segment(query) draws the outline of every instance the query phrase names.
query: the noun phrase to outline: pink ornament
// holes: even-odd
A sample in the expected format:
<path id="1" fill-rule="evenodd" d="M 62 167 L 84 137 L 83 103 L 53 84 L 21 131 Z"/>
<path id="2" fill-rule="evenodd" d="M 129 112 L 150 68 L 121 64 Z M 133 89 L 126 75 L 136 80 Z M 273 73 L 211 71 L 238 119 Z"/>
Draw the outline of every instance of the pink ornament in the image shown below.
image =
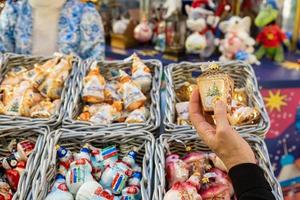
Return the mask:
<path id="1" fill-rule="evenodd" d="M 166 174 L 167 180 L 169 184 L 169 188 L 171 188 L 175 182 L 183 182 L 187 180 L 189 176 L 189 172 L 187 164 L 181 160 L 177 154 L 172 154 L 168 156 L 166 160 Z"/>
<path id="2" fill-rule="evenodd" d="M 215 199 L 230 200 L 230 195 L 228 191 L 228 187 L 224 185 L 218 184 L 220 185 L 214 185 L 205 190 L 204 190 L 201 192 L 200 193 L 203 200 L 211 200 Z"/>
<path id="3" fill-rule="evenodd" d="M 203 184 L 201 188 L 200 193 L 203 199 L 205 200 L 209 200 L 217 198 L 220 198 L 226 200 L 230 200 L 234 193 L 234 191 L 230 180 L 227 174 L 216 168 L 214 168 L 209 170 L 209 172 L 205 173 L 203 176 L 202 180 Z"/>
<path id="4" fill-rule="evenodd" d="M 208 154 L 203 152 L 192 152 L 188 154 L 183 158 L 184 163 L 186 163 L 191 174 L 195 173 L 196 172 L 202 174 L 203 174 L 205 170 L 208 166 Z"/>
<path id="5" fill-rule="evenodd" d="M 195 173 L 185 182 L 176 182 L 172 187 L 165 195 L 164 200 L 180 200 L 185 199 L 202 200 L 201 196 L 197 192 L 200 187 L 200 180 L 201 178 L 199 173 Z"/>
<path id="6" fill-rule="evenodd" d="M 215 168 L 211 169 L 210 172 L 212 172 L 216 174 L 217 176 L 215 180 L 216 183 L 219 184 L 223 184 L 227 186 L 228 186 L 230 194 L 230 196 L 233 196 L 234 192 L 233 186 L 229 177 L 227 173 L 224 172 L 219 169 Z"/>
<path id="7" fill-rule="evenodd" d="M 135 27 L 134 32 L 134 37 L 137 41 L 142 42 L 147 42 L 151 40 L 153 33 L 153 32 L 149 24 L 146 20 L 143 20 L 142 22 Z"/>

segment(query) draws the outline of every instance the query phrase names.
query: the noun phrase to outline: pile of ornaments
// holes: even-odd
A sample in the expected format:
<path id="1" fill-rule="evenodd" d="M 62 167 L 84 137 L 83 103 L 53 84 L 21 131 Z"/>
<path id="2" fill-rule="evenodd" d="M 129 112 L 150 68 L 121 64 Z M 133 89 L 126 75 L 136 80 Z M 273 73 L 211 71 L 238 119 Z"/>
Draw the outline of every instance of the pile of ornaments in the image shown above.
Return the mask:
<path id="1" fill-rule="evenodd" d="M 71 151 L 62 146 L 57 145 L 58 169 L 55 181 L 49 194 L 47 195 L 46 200 L 88 200 L 92 199 L 113 200 L 125 200 L 129 199 L 134 200 L 140 200 L 141 198 L 140 183 L 142 178 L 141 167 L 136 163 L 137 153 L 134 149 L 130 151 L 120 160 L 116 146 L 111 146 L 101 149 L 95 147 L 89 144 L 85 144 L 81 149 L 80 152 L 73 155 Z"/>
<path id="2" fill-rule="evenodd" d="M 194 90 L 198 88 L 200 94 L 201 102 L 201 107 L 204 115 L 209 116 L 207 117 L 212 118 L 211 123 L 214 123 L 213 108 L 213 104 L 217 99 L 221 100 L 227 104 L 228 112 L 228 120 L 232 126 L 239 126 L 253 124 L 257 123 L 260 119 L 261 116 L 260 111 L 249 103 L 249 99 L 245 88 L 240 88 L 236 87 L 233 79 L 226 73 L 219 70 L 219 65 L 212 63 L 210 66 L 209 70 L 200 75 L 197 79 L 197 84 L 195 84 L 195 80 L 191 80 L 183 84 L 175 91 L 177 99 L 179 102 L 175 105 L 177 113 L 177 125 L 191 125 L 191 122 L 189 120 L 189 102 L 191 95 Z"/>
<path id="3" fill-rule="evenodd" d="M 35 146 L 35 145 L 36 144 L 29 140 L 24 140 L 17 143 L 16 140 L 12 140 L 8 147 L 8 148 L 11 153 L 9 156 L 5 157 L 1 157 L 0 164 L 0 177 L 0 199 L 3 200 L 11 200 L 13 196 L 13 192 L 17 190 L 20 177 L 25 169 L 27 161 L 29 157 Z"/>
<path id="4" fill-rule="evenodd" d="M 61 103 L 60 100 L 62 91 L 66 80 L 72 68 L 72 56 L 64 56 L 60 54 L 55 54 L 55 58 L 52 59 L 41 65 L 37 63 L 32 69 L 27 67 L 19 66 L 12 68 L 5 76 L 0 86 L 0 114 L 29 117 L 38 118 L 47 118 L 53 115 L 58 110 Z"/>
<path id="5" fill-rule="evenodd" d="M 214 153 L 196 152 L 192 152 L 187 154 L 181 159 L 179 155 L 175 154 L 171 154 L 167 156 L 166 161 L 166 177 L 168 185 L 168 190 L 165 195 L 164 200 L 178 200 L 187 199 L 200 200 L 223 199 L 230 200 L 234 196 L 234 192 L 232 184 L 230 179 L 226 172 L 227 170 L 224 164 Z"/>
<path id="6" fill-rule="evenodd" d="M 106 80 L 100 73 L 99 67 L 96 62 L 92 64 L 91 68 L 87 76 L 84 78 L 82 95 L 82 99 L 87 105 L 84 106 L 83 111 L 78 118 L 79 120 L 92 122 L 98 124 L 108 124 L 125 122 L 126 123 L 143 123 L 147 121 L 150 112 L 146 106 L 147 102 L 147 97 L 151 88 L 152 76 L 150 69 L 146 66 L 136 54 L 132 54 L 133 61 L 131 70 L 132 74 L 130 77 L 125 71 L 119 70 L 118 72 L 112 71 L 113 80 Z"/>

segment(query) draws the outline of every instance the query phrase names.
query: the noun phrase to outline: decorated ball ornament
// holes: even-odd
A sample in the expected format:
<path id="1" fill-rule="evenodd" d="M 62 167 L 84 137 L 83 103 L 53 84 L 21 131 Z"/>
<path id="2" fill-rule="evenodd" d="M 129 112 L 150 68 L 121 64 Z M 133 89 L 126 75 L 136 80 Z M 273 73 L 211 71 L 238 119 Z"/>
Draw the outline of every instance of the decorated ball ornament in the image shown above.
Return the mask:
<path id="1" fill-rule="evenodd" d="M 141 23 L 136 26 L 134 30 L 134 38 L 138 41 L 143 43 L 146 42 L 150 41 L 152 38 L 153 32 L 151 27 L 147 20 L 144 18 Z"/>

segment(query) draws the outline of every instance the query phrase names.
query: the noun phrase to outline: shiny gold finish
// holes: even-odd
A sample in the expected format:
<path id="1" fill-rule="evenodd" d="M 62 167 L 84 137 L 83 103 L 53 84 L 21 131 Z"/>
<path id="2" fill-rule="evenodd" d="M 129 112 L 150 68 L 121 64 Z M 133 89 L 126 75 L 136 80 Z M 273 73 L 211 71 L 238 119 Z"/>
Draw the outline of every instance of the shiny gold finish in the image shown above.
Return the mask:
<path id="1" fill-rule="evenodd" d="M 179 100 L 183 102 L 185 101 L 189 101 L 193 90 L 197 87 L 197 85 L 189 83 L 190 82 L 185 82 L 182 86 L 175 91 L 176 93 L 177 98 L 179 98 Z"/>
<path id="2" fill-rule="evenodd" d="M 248 105 L 248 96 L 247 96 L 245 88 L 235 88 L 233 92 L 233 99 L 237 101 L 239 103 L 243 105 Z"/>

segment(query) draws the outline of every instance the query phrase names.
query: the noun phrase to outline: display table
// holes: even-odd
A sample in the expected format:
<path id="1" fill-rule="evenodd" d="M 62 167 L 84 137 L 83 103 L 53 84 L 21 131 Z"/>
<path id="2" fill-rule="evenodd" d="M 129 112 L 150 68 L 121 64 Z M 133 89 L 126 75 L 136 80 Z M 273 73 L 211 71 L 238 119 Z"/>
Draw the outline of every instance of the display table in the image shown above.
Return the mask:
<path id="1" fill-rule="evenodd" d="M 254 65 L 253 67 L 255 71 L 260 86 L 269 88 L 300 87 L 300 71 L 288 69 L 281 66 L 281 65 L 274 62 L 266 58 L 261 61 L 261 65 L 259 66 Z M 205 61 L 200 59 L 198 55 L 183 55 L 178 59 L 174 56 L 166 55 L 157 51 L 153 50 L 153 47 L 145 46 L 140 46 L 136 48 L 124 50 L 111 48 L 110 46 L 106 46 L 106 58 L 116 60 L 123 59 L 130 56 L 134 52 L 138 53 L 143 59 L 156 59 L 160 60 L 163 64 L 165 66 L 171 63 L 183 61 L 198 62 Z M 296 62 L 300 58 L 300 54 L 289 53 L 285 56 L 287 60 Z M 218 60 L 218 56 L 213 56 L 207 60 Z"/>

